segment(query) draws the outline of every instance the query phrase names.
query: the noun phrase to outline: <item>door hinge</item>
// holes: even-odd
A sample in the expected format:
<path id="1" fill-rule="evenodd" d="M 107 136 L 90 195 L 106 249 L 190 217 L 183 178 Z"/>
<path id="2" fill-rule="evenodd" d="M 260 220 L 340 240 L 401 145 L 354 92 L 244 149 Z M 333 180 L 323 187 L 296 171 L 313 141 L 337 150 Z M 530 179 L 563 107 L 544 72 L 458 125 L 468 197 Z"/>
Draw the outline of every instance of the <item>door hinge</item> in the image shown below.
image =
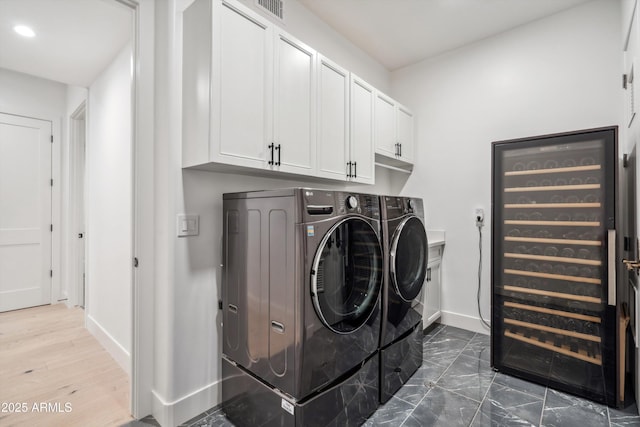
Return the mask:
<path id="1" fill-rule="evenodd" d="M 622 85 L 623 89 L 627 89 L 628 82 L 628 78 L 627 74 L 623 74 L 622 77 Z"/>
<path id="2" fill-rule="evenodd" d="M 53 187 L 53 179 L 50 179 L 50 186 Z"/>
<path id="3" fill-rule="evenodd" d="M 137 268 L 139 266 L 139 262 L 137 257 L 134 257 L 133 260 L 133 267 Z"/>
<path id="4" fill-rule="evenodd" d="M 50 142 L 53 143 L 54 142 L 54 138 L 52 134 L 50 137 Z"/>
<path id="5" fill-rule="evenodd" d="M 53 275 L 53 271 L 51 269 L 50 271 L 50 277 L 54 276 Z"/>
<path id="6" fill-rule="evenodd" d="M 53 224 L 50 224 L 50 230 L 52 233 L 53 229 Z"/>

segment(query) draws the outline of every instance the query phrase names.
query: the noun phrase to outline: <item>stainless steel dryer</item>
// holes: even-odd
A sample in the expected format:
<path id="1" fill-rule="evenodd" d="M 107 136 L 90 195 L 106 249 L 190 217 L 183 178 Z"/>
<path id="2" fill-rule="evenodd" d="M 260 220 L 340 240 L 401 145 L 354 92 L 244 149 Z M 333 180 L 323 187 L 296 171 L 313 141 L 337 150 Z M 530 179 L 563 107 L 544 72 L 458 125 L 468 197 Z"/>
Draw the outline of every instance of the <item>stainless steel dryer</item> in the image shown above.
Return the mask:
<path id="1" fill-rule="evenodd" d="M 383 293 L 383 307 L 380 349 L 380 400 L 383 404 L 409 379 L 422 363 L 422 315 L 423 309 L 422 292 L 427 273 L 428 253 L 428 242 L 424 222 L 423 199 L 391 196 L 380 197 L 385 261 L 385 269 Z"/>
<path id="2" fill-rule="evenodd" d="M 380 329 L 380 298 L 383 282 L 383 260 L 380 236 L 380 210 L 378 196 L 299 188 L 293 189 L 225 194 L 223 200 L 224 221 L 223 258 L 223 409 L 236 425 L 360 425 L 378 407 L 378 348 Z"/>

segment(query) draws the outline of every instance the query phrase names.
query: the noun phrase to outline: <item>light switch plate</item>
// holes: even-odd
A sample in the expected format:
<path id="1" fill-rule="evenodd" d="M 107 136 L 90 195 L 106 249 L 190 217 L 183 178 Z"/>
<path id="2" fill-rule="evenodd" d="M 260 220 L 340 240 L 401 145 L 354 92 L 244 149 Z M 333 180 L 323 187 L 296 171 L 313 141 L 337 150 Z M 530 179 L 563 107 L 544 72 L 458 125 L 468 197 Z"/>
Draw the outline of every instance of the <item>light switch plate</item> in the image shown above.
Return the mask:
<path id="1" fill-rule="evenodd" d="M 196 236 L 199 234 L 199 215 L 191 214 L 177 214 L 177 237 Z"/>

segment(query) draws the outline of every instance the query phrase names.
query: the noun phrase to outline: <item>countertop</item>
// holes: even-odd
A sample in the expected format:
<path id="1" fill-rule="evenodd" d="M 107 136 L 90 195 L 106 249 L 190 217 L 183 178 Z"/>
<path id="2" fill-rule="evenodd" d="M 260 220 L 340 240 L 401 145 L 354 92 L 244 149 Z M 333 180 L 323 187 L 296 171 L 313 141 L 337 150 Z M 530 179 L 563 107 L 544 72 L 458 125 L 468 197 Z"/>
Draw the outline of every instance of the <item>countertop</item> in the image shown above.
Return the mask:
<path id="1" fill-rule="evenodd" d="M 445 230 L 426 230 L 427 232 L 427 236 L 429 244 L 429 247 L 433 247 L 446 244 L 445 243 Z"/>

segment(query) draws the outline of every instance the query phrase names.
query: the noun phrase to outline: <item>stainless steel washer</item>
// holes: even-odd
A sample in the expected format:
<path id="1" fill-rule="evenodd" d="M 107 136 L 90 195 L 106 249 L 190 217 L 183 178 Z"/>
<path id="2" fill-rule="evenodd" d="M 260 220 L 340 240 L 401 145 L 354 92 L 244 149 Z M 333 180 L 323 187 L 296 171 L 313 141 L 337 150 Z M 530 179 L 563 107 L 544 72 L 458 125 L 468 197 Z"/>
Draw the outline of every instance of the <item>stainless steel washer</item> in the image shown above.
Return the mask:
<path id="1" fill-rule="evenodd" d="M 416 198 L 389 196 L 381 196 L 381 209 L 385 263 L 382 324 L 380 347 L 380 400 L 383 404 L 409 379 L 422 363 L 422 314 L 423 310 L 422 291 L 427 274 L 428 254 L 428 242 L 424 222 L 423 199 Z"/>
<path id="2" fill-rule="evenodd" d="M 342 425 L 359 425 L 378 407 L 378 346 L 380 335 L 380 295 L 383 284 L 383 259 L 380 235 L 380 207 L 378 196 L 345 192 L 297 188 L 293 189 L 224 194 L 223 285 L 223 407 L 231 420 L 238 425 L 260 425 L 266 416 L 284 425 L 324 425 L 338 421 Z"/>

